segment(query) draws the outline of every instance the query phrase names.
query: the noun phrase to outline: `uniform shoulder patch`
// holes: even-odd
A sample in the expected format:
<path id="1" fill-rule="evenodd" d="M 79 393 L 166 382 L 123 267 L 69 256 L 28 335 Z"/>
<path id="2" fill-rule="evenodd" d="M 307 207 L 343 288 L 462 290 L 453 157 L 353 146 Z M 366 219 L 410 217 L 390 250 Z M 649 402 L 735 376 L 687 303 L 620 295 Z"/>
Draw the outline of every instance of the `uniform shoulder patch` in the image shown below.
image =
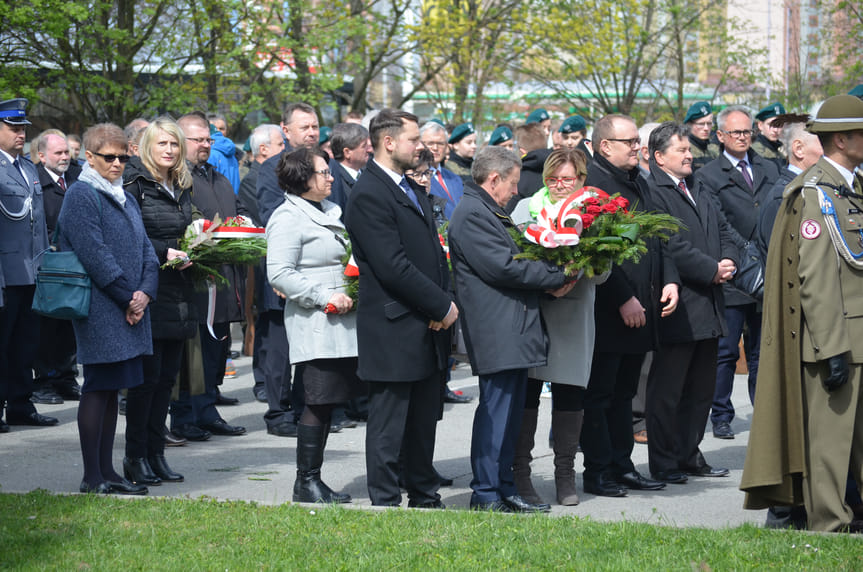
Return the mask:
<path id="1" fill-rule="evenodd" d="M 801 226 L 800 232 L 802 237 L 806 239 L 814 239 L 820 236 L 821 232 L 821 224 L 817 221 L 813 219 L 807 219 L 802 221 Z"/>

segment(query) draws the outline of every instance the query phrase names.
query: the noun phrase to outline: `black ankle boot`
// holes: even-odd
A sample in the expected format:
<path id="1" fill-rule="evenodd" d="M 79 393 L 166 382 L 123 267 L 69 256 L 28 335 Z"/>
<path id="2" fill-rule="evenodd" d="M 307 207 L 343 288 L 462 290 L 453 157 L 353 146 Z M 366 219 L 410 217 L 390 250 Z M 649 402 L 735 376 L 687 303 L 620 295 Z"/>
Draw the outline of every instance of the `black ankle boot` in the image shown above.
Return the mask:
<path id="1" fill-rule="evenodd" d="M 161 480 L 153 471 L 145 458 L 130 458 L 126 457 L 123 461 L 124 476 L 133 483 L 148 486 L 156 486 L 161 485 Z"/>
<path id="2" fill-rule="evenodd" d="M 333 491 L 320 479 L 320 471 L 323 460 L 323 454 L 327 430 L 327 426 L 313 426 L 297 424 L 297 477 L 294 485 L 293 496 L 293 502 L 347 503 L 351 501 L 350 495 Z"/>
<path id="3" fill-rule="evenodd" d="M 184 475 L 174 472 L 167 464 L 164 454 L 149 456 L 148 461 L 149 465 L 156 476 L 164 482 L 184 482 Z"/>

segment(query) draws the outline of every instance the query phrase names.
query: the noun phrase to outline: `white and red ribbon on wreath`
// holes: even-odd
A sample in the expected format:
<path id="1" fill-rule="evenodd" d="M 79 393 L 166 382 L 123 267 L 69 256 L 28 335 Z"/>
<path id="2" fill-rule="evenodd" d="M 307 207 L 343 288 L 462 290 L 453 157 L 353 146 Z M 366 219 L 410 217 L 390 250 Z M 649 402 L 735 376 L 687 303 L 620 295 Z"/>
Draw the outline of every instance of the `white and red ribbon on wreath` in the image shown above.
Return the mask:
<path id="1" fill-rule="evenodd" d="M 562 246 L 576 246 L 579 242 L 581 234 L 584 228 L 582 206 L 585 200 L 592 197 L 601 200 L 607 200 L 609 195 L 596 187 L 584 187 L 571 194 L 564 200 L 544 208 L 538 214 L 536 223 L 529 224 L 524 231 L 524 235 L 529 241 L 547 248 L 556 248 Z"/>

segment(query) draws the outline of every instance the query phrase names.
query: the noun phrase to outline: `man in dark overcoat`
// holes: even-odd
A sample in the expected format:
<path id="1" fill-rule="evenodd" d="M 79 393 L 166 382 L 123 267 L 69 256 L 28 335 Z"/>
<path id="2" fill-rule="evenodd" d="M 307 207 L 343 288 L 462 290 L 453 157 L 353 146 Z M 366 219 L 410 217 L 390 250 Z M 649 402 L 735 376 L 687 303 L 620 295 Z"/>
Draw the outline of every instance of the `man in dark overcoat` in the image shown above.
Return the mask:
<path id="1" fill-rule="evenodd" d="M 449 328 L 458 317 L 458 309 L 448 293 L 448 271 L 445 257 L 439 242 L 430 204 L 424 196 L 411 188 L 404 175 L 405 170 L 416 168 L 422 145 L 416 115 L 385 108 L 371 122 L 369 132 L 375 155 L 355 185 L 348 201 L 345 219 L 355 258 L 360 271 L 357 323 L 358 351 L 358 376 L 369 384 L 369 413 L 366 434 L 366 459 L 369 496 L 374 506 L 397 506 L 402 502 L 398 479 L 399 453 L 404 444 L 404 482 L 411 507 L 443 508 L 438 492 L 439 478 L 432 464 L 436 429 L 449 350 Z"/>

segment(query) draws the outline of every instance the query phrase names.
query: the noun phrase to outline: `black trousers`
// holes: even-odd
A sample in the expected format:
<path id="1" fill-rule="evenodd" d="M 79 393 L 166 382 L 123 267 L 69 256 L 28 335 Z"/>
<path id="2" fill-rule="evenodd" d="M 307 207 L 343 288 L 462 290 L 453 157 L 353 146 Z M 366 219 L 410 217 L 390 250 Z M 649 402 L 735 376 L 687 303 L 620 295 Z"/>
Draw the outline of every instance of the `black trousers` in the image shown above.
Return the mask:
<path id="1" fill-rule="evenodd" d="M 284 310 L 269 310 L 260 313 L 256 321 L 254 353 L 254 376 L 256 381 L 263 381 L 267 392 L 268 409 L 263 418 L 269 428 L 284 422 L 295 422 L 301 412 L 304 401 L 304 388 L 302 382 L 302 366 L 297 366 L 292 384 L 288 342 L 284 325 Z"/>
<path id="2" fill-rule="evenodd" d="M 401 502 L 401 494 L 398 482 L 399 454 L 404 441 L 403 468 L 404 481 L 410 499 L 420 504 L 438 500 L 439 479 L 432 464 L 434 451 L 437 420 L 441 405 L 441 386 L 446 372 L 440 371 L 425 379 L 411 382 L 379 382 L 369 381 L 369 414 L 366 431 L 367 486 L 372 504 L 379 506 L 398 506 Z"/>
<path id="3" fill-rule="evenodd" d="M 153 355 L 143 357 L 144 381 L 141 385 L 128 389 L 126 411 L 126 456 L 130 458 L 140 458 L 164 453 L 164 429 L 169 407 L 173 387 L 181 366 L 184 340 L 159 340 L 153 339 Z"/>
<path id="4" fill-rule="evenodd" d="M 698 467 L 705 462 L 699 450 L 713 398 L 716 376 L 718 339 L 709 339 L 690 343 L 664 345 L 655 353 L 647 387 L 647 419 L 649 465 L 651 473 Z"/>
<path id="5" fill-rule="evenodd" d="M 632 400 L 637 391 L 639 376 L 645 354 L 633 354 L 594 352 L 590 379 L 584 397 L 584 421 L 580 440 L 584 456 L 585 480 L 597 479 L 604 473 L 622 474 L 635 470 L 631 458 L 634 443 L 632 425 Z"/>
<path id="6" fill-rule="evenodd" d="M 34 366 L 36 387 L 41 388 L 55 387 L 59 388 L 77 386 L 76 378 L 78 374 L 76 341 L 72 322 L 68 320 L 59 320 L 41 316 L 41 328 L 38 351 Z"/>
<path id="7" fill-rule="evenodd" d="M 24 418 L 37 410 L 30 401 L 33 389 L 33 376 L 32 369 L 37 353 L 39 341 L 41 319 L 31 309 L 35 285 L 7 286 L 5 290 L 5 305 L 0 312 L 0 406 L 5 404 L 7 421 Z"/>

